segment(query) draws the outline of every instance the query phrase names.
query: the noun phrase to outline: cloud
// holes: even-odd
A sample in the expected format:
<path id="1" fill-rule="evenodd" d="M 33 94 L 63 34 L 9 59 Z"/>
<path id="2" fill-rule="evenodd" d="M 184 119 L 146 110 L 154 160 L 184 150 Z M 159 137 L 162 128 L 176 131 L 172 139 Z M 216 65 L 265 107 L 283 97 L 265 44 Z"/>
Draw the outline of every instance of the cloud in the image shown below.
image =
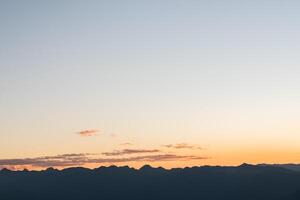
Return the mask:
<path id="1" fill-rule="evenodd" d="M 90 129 L 88 130 L 84 130 L 76 133 L 79 134 L 81 136 L 87 137 L 92 136 L 98 135 L 99 131 L 99 130 L 94 129 Z"/>
<path id="2" fill-rule="evenodd" d="M 168 148 L 181 149 L 202 149 L 201 147 L 197 145 L 193 145 L 185 143 L 179 143 L 177 144 L 172 144 L 164 145 L 162 146 Z"/>
<path id="3" fill-rule="evenodd" d="M 10 166 L 29 165 L 39 167 L 60 166 L 62 167 L 67 166 L 79 165 L 83 164 L 87 161 L 89 156 L 93 155 L 95 154 L 86 154 L 80 153 L 82 154 L 64 154 L 53 156 L 37 157 L 33 158 L 13 159 L 1 159 L 0 162 L 0 166 Z"/>
<path id="4" fill-rule="evenodd" d="M 102 153 L 103 155 L 108 156 L 118 156 L 132 154 L 136 154 L 151 153 L 155 153 L 160 152 L 160 150 L 154 149 L 149 150 L 147 149 L 125 149 L 120 151 L 116 150 L 112 152 L 106 152 Z"/>
<path id="5" fill-rule="evenodd" d="M 160 154 L 156 155 L 152 155 L 138 156 L 126 158 L 102 158 L 93 160 L 93 163 L 114 163 L 129 162 L 138 161 L 151 162 L 166 161 L 170 161 L 189 160 L 197 160 L 208 159 L 207 157 L 195 156 L 185 155 L 167 154 Z"/>
<path id="6" fill-rule="evenodd" d="M 127 142 L 125 143 L 118 144 L 121 146 L 132 146 L 134 144 Z"/>
<path id="7" fill-rule="evenodd" d="M 115 163 L 134 162 L 138 161 L 145 162 L 174 161 L 181 161 L 196 160 L 209 159 L 206 157 L 186 155 L 166 154 L 148 155 L 128 157 L 112 158 L 106 158 L 108 157 L 103 158 L 94 156 L 98 154 L 63 154 L 61 155 L 30 158 L 18 159 L 0 159 L 0 168 L 6 167 L 11 169 L 16 168 L 22 166 L 45 167 L 64 167 L 81 166 L 87 164 L 100 164 L 111 163 L 109 164 Z"/>

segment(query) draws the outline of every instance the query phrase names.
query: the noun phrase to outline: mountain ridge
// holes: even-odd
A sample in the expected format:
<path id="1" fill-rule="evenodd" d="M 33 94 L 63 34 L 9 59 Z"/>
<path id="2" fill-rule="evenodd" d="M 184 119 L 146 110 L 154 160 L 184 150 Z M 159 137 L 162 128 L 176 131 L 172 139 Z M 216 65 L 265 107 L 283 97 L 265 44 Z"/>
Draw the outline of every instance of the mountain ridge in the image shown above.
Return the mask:
<path id="1" fill-rule="evenodd" d="M 92 200 L 96 199 L 113 200 L 125 199 L 136 200 L 163 200 L 167 199 L 178 200 L 184 199 L 195 200 L 203 199 L 208 200 L 253 200 L 297 200 L 300 195 L 300 172 L 291 170 L 276 166 L 262 165 L 253 165 L 244 163 L 238 166 L 207 166 L 165 169 L 161 167 L 156 168 L 146 165 L 139 169 L 135 169 L 127 166 L 117 167 L 118 166 L 100 167 L 93 169 L 79 167 L 73 167 L 60 170 L 52 168 L 40 171 L 31 171 L 27 170 L 17 171 L 13 171 L 6 169 L 0 170 L 0 194 L 1 200 L 17 200 L 21 199 L 40 200 L 64 200 L 68 199 L 77 200 Z"/>
<path id="2" fill-rule="evenodd" d="M 30 170 L 26 169 L 18 170 L 13 170 L 3 167 L 5 168 L 0 169 L 0 172 L 51 172 L 49 171 L 56 172 L 67 171 L 78 170 L 97 171 L 106 170 L 121 169 L 125 170 L 125 169 L 137 171 L 159 170 L 165 171 L 182 170 L 194 169 L 209 168 L 237 168 L 235 169 L 242 168 L 267 167 L 278 168 L 287 169 L 293 171 L 300 171 L 300 164 L 263 164 L 265 163 L 260 164 L 256 164 L 242 163 L 241 165 L 233 166 L 211 165 L 195 166 L 189 167 L 185 167 L 179 168 L 181 167 L 172 168 L 168 169 L 160 166 L 161 167 L 154 167 L 148 164 L 143 165 L 142 167 L 138 168 L 131 167 L 127 165 L 121 166 L 112 165 L 110 166 L 100 166 L 96 168 L 89 168 L 77 166 L 78 167 L 69 167 L 61 169 L 58 169 L 54 167 L 49 167 L 45 169 L 41 170 Z"/>

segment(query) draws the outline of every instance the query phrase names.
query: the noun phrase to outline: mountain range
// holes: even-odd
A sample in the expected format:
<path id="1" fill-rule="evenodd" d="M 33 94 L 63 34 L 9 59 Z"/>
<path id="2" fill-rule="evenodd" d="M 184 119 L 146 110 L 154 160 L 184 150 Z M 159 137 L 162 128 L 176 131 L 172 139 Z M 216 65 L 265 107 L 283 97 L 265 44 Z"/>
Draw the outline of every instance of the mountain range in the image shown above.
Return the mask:
<path id="1" fill-rule="evenodd" d="M 117 200 L 121 199 L 136 200 L 163 200 L 168 199 L 177 200 L 181 199 L 196 200 L 283 200 L 300 200 L 300 174 L 297 165 L 268 165 L 264 164 L 256 165 L 243 164 L 235 167 L 213 166 L 208 166 L 184 168 L 176 168 L 168 170 L 160 167 L 156 168 L 146 165 L 139 169 L 131 168 L 127 166 L 123 167 L 112 166 L 108 167 L 101 167 L 94 169 L 90 169 L 79 167 L 70 168 L 59 170 L 52 168 L 41 171 L 11 171 L 7 169 L 0 170 L 0 200 L 18 200 L 22 199 L 29 200 L 93 200 L 97 199 L 106 200 Z"/>

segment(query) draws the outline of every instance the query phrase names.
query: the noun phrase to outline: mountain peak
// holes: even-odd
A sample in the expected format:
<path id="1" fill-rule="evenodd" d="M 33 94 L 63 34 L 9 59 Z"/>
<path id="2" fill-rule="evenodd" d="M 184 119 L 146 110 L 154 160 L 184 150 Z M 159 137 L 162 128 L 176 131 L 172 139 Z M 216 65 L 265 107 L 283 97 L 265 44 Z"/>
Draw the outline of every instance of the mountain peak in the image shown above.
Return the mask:
<path id="1" fill-rule="evenodd" d="M 0 170 L 2 172 L 10 172 L 12 171 L 6 168 L 4 168 Z"/>
<path id="2" fill-rule="evenodd" d="M 253 165 L 246 163 L 244 163 L 239 166 L 240 167 L 253 167 Z"/>
<path id="3" fill-rule="evenodd" d="M 144 166 L 139 169 L 142 170 L 150 170 L 154 169 L 152 166 L 148 165 L 144 165 Z"/>
<path id="4" fill-rule="evenodd" d="M 45 171 L 48 172 L 54 172 L 58 171 L 58 170 L 52 167 L 47 168 Z"/>

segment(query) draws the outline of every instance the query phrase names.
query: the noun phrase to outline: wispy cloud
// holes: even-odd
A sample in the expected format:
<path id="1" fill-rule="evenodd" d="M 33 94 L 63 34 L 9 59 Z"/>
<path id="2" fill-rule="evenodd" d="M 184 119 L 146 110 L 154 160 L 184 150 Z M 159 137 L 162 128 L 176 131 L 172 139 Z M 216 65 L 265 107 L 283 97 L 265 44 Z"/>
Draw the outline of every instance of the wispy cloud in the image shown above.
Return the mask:
<path id="1" fill-rule="evenodd" d="M 99 130 L 94 129 L 91 129 L 87 130 L 83 130 L 76 133 L 79 134 L 81 136 L 86 137 L 98 135 L 99 131 Z"/>
<path id="2" fill-rule="evenodd" d="M 161 151 L 157 149 L 125 149 L 123 150 L 117 150 L 110 152 L 106 152 L 102 153 L 103 155 L 108 156 L 119 156 L 133 154 L 137 154 L 152 153 L 156 153 Z"/>
<path id="3" fill-rule="evenodd" d="M 203 148 L 197 145 L 193 145 L 185 143 L 179 143 L 177 144 L 172 144 L 164 145 L 162 146 L 168 148 L 181 149 L 201 149 Z"/>
<path id="4" fill-rule="evenodd" d="M 62 167 L 81 166 L 87 164 L 103 164 L 108 163 L 112 164 L 115 163 L 134 162 L 138 161 L 145 162 L 173 161 L 180 161 L 197 160 L 208 159 L 207 157 L 187 155 L 167 154 L 145 155 L 141 156 L 114 158 L 103 158 L 95 157 L 95 154 L 61 154 L 63 155 L 29 158 L 19 159 L 0 159 L 0 168 L 7 167 L 12 168 L 22 166 L 45 167 Z"/>
<path id="5" fill-rule="evenodd" d="M 189 160 L 197 160 L 208 159 L 208 157 L 195 156 L 187 155 L 166 154 L 165 154 L 160 154 L 156 155 L 152 155 L 138 156 L 126 158 L 102 158 L 94 160 L 94 163 L 116 163 L 127 162 L 140 161 L 151 162 L 166 161 L 170 161 Z"/>
<path id="6" fill-rule="evenodd" d="M 125 143 L 118 144 L 121 146 L 132 146 L 134 144 L 127 142 Z"/>
<path id="7" fill-rule="evenodd" d="M 86 154 L 80 153 L 82 154 L 64 154 L 53 156 L 37 157 L 33 158 L 13 159 L 1 159 L 0 162 L 0 166 L 4 166 L 5 165 L 10 166 L 26 165 L 30 165 L 38 167 L 60 166 L 62 167 L 67 166 L 72 166 L 76 163 L 78 165 L 84 164 L 87 160 L 89 156 L 94 155 L 92 154 Z"/>

